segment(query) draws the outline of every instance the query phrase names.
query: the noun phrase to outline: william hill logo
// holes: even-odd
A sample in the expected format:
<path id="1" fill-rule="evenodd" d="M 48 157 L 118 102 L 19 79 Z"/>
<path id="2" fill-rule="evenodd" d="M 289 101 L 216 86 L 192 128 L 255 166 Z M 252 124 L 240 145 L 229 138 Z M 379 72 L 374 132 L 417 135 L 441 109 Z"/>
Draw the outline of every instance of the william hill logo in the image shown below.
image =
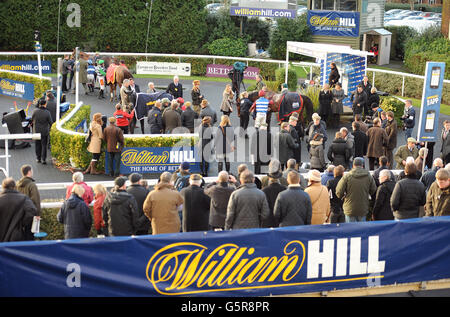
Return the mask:
<path id="1" fill-rule="evenodd" d="M 343 18 L 337 17 L 334 19 L 329 19 L 331 18 L 325 16 L 321 17 L 321 16 L 314 15 L 310 17 L 310 25 L 318 27 L 322 26 L 335 27 L 345 27 L 356 28 L 356 25 L 355 18 Z"/>
<path id="2" fill-rule="evenodd" d="M 289 242 L 280 250 L 278 256 L 267 256 L 267 248 L 243 247 L 232 243 L 228 243 L 212 248 L 197 243 L 185 242 L 171 244 L 160 249 L 149 260 L 146 270 L 146 277 L 158 293 L 164 295 L 180 295 L 251 289 L 290 287 L 310 284 L 327 283 L 337 283 L 345 281 L 364 280 L 384 277 L 378 274 L 385 271 L 385 261 L 379 261 L 379 236 L 370 236 L 366 248 L 361 249 L 361 237 L 350 238 L 319 240 L 309 240 L 306 248 L 303 242 L 295 240 Z M 361 261 L 362 249 L 366 250 L 366 261 Z"/>

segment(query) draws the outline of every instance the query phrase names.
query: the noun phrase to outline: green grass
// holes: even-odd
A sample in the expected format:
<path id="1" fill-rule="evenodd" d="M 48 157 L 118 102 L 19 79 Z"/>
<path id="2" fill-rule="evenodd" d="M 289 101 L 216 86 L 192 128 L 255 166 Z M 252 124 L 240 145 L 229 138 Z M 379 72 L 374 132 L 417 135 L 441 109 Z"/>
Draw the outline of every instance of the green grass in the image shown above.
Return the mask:
<path id="1" fill-rule="evenodd" d="M 421 108 L 421 100 L 407 97 L 395 96 L 395 97 L 403 99 L 407 99 L 411 100 L 414 107 Z M 450 105 L 441 104 L 440 111 L 441 114 L 448 115 L 450 116 Z"/>

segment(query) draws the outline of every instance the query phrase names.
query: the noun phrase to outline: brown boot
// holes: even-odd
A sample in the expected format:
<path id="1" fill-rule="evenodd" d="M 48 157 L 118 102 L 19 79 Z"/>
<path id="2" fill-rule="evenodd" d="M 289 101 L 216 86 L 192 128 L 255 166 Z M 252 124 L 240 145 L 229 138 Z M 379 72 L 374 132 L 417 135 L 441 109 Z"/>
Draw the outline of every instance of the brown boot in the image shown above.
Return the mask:
<path id="1" fill-rule="evenodd" d="M 99 173 L 96 169 L 97 161 L 91 161 L 91 174 L 94 175 L 98 175 L 102 173 L 100 171 Z"/>
<path id="2" fill-rule="evenodd" d="M 84 174 L 88 174 L 92 173 L 92 170 L 93 162 L 91 161 L 88 167 L 83 173 Z"/>

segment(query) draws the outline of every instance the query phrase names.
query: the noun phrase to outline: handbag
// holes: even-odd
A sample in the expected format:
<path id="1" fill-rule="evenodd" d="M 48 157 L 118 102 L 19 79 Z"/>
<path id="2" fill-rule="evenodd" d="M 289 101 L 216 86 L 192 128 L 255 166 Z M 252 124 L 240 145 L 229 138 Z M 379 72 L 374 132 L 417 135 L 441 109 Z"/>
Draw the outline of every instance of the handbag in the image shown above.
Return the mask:
<path id="1" fill-rule="evenodd" d="M 92 131 L 89 129 L 88 135 L 85 137 L 85 143 L 90 144 L 92 136 Z"/>

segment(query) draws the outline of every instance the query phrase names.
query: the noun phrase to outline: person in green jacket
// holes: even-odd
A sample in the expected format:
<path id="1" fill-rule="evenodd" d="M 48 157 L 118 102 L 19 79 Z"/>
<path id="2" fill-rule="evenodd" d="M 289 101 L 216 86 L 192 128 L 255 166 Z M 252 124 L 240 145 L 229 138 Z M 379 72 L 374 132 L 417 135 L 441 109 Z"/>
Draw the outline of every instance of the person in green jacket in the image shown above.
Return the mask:
<path id="1" fill-rule="evenodd" d="M 345 174 L 339 182 L 336 188 L 336 196 L 344 201 L 343 208 L 346 222 L 358 222 L 365 221 L 369 208 L 369 195 L 373 197 L 375 194 L 377 189 L 373 178 L 368 171 L 364 169 L 364 158 L 358 157 L 353 160 L 353 168 L 349 173 Z"/>
<path id="2" fill-rule="evenodd" d="M 31 199 L 35 206 L 37 210 L 37 216 L 40 216 L 41 212 L 41 203 L 40 194 L 38 190 L 37 186 L 33 178 L 33 168 L 29 165 L 22 165 L 21 170 L 22 177 L 17 183 L 17 190 Z"/>
<path id="3" fill-rule="evenodd" d="M 415 161 L 415 159 L 419 156 L 419 151 L 416 146 L 416 140 L 413 138 L 408 138 L 407 143 L 408 144 L 399 147 L 394 156 L 394 160 L 396 161 L 396 169 L 404 170 L 404 169 L 406 165 L 406 159 L 409 157 L 413 157 Z"/>

